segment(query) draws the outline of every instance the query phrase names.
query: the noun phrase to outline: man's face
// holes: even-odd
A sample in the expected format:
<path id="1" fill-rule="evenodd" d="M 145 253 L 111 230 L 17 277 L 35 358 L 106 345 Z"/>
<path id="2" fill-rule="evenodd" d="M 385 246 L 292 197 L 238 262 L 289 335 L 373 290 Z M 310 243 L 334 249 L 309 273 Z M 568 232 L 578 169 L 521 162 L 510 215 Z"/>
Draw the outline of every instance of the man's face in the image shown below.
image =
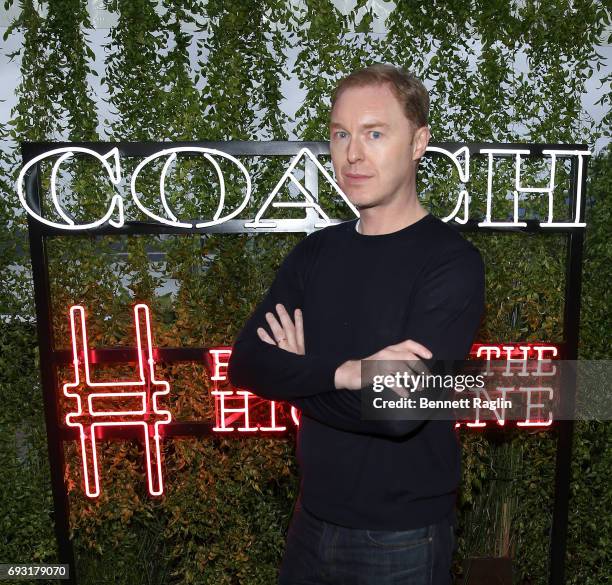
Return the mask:
<path id="1" fill-rule="evenodd" d="M 429 137 L 428 127 L 416 129 L 414 124 L 407 119 L 399 102 L 387 84 L 347 88 L 339 95 L 332 112 L 330 123 L 330 150 L 337 183 L 352 203 L 360 210 L 400 202 L 402 197 L 407 198 L 414 184 L 417 161 L 425 151 Z"/>

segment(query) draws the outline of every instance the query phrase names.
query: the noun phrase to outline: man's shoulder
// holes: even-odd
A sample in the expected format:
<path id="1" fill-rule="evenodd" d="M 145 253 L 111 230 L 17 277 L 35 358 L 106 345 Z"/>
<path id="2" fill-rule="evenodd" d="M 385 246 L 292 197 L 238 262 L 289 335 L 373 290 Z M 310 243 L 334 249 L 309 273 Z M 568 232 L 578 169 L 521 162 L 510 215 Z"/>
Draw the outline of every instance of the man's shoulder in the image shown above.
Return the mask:
<path id="1" fill-rule="evenodd" d="M 473 253 L 480 255 L 478 248 L 461 234 L 458 230 L 435 216 L 432 215 L 432 220 L 428 225 L 431 244 L 431 253 L 435 255 L 454 253 L 459 254 L 463 253 L 468 254 Z"/>
<path id="2" fill-rule="evenodd" d="M 445 273 L 452 274 L 455 280 L 469 280 L 482 281 L 484 277 L 485 267 L 481 253 L 477 247 L 460 233 L 456 228 L 433 216 L 429 226 L 428 248 L 427 257 L 425 263 L 426 268 L 425 272 L 430 274 Z"/>
<path id="3" fill-rule="evenodd" d="M 471 298 L 477 307 L 484 303 L 485 279 L 485 265 L 481 254 L 477 247 L 463 236 L 457 229 L 439 219 L 433 217 L 428 227 L 427 252 L 423 259 L 422 271 L 419 276 L 419 286 L 423 287 L 430 302 L 436 302 L 440 306 L 446 305 L 449 310 L 454 307 L 463 307 Z"/>

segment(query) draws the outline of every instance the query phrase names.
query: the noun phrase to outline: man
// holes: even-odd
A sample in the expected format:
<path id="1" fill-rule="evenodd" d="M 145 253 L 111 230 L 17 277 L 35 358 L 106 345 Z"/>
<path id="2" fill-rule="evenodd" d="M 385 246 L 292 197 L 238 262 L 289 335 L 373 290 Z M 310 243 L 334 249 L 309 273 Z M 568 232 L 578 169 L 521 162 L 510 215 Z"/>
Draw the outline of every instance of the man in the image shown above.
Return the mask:
<path id="1" fill-rule="evenodd" d="M 435 360 L 463 359 L 469 350 L 483 311 L 484 272 L 480 253 L 451 227 L 429 214 L 419 203 L 416 190 L 416 169 L 429 141 L 427 89 L 412 75 L 392 66 L 380 64 L 355 72 L 340 82 L 333 96 L 330 126 L 331 157 L 338 184 L 360 213 L 360 218 L 320 230 L 303 239 L 284 260 L 271 287 L 237 339 L 229 365 L 229 381 L 263 397 L 290 402 L 302 412 L 296 445 L 301 474 L 300 493 L 290 526 L 279 581 L 281 585 L 316 584 L 450 584 L 450 566 L 454 540 L 454 505 L 460 474 L 460 450 L 452 421 L 368 420 L 361 417 L 361 359 L 399 360 L 433 365 Z"/>

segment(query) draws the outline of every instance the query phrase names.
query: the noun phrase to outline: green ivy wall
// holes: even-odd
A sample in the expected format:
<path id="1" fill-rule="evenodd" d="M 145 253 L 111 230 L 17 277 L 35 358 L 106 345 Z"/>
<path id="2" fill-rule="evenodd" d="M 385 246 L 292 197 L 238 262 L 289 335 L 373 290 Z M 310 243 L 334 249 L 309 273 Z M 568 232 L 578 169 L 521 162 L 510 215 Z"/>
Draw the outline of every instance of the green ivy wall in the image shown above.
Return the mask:
<path id="1" fill-rule="evenodd" d="M 610 107 L 609 77 L 602 76 L 597 46 L 609 43 L 610 12 L 603 3 L 585 0 L 501 1 L 396 2 L 386 21 L 386 35 L 376 32 L 374 15 L 362 0 L 345 16 L 330 1 L 114 0 L 103 2 L 117 21 L 107 32 L 103 51 L 92 46 L 93 29 L 85 0 L 55 0 L 43 4 L 21 0 L 20 14 L 4 36 L 23 34 L 18 101 L 10 119 L 1 125 L 0 169 L 0 316 L 0 393 L 0 562 L 52 562 L 57 560 L 36 341 L 27 233 L 13 185 L 21 163 L 17 142 L 51 140 L 326 140 L 330 90 L 341 76 L 358 67 L 383 60 L 413 69 L 432 90 L 431 129 L 435 141 L 583 143 L 591 145 L 610 132 L 611 114 L 596 122 L 584 111 L 581 98 L 592 76 L 602 82 L 601 106 Z M 186 583 L 268 585 L 274 582 L 297 484 L 293 437 L 240 440 L 225 437 L 171 440 L 164 444 L 165 498 L 149 499 L 141 470 L 142 450 L 136 442 L 106 442 L 101 450 L 102 495 L 93 501 L 83 496 L 77 445 L 66 444 L 66 474 L 79 578 L 81 583 Z M 68 347 L 67 306 L 78 301 L 88 306 L 90 342 L 95 346 L 131 345 L 131 303 L 147 299 L 153 309 L 155 342 L 161 346 L 208 346 L 229 344 L 268 286 L 281 260 L 303 234 L 209 235 L 208 236 L 63 238 L 49 241 L 57 346 Z M 546 584 L 553 492 L 555 441 L 551 432 L 509 431 L 501 435 L 462 431 L 464 465 L 460 499 L 460 541 L 454 569 L 460 576 L 462 559 L 511 551 L 518 584 Z M 561 340 L 565 247 L 561 236 L 472 235 L 487 264 L 487 309 L 479 340 L 493 341 Z M 611 424 L 593 422 L 576 425 L 567 566 L 568 583 L 600 585 L 611 581 Z M 603 150 L 591 161 L 582 307 L 581 358 L 610 359 L 610 303 L 612 150 Z M 212 417 L 208 378 L 200 365 L 165 367 L 160 375 L 173 381 L 169 406 L 176 421 Z M 71 209 L 78 215 L 96 215 L 104 206 L 109 189 L 97 170 L 82 162 L 67 163 Z M 189 193 L 204 192 L 214 181 L 206 170 L 187 161 L 174 174 L 171 201 L 187 217 L 211 215 L 215 198 L 189 198 Z M 455 182 L 444 165 L 424 163 L 419 183 L 425 203 L 438 215 L 447 211 Z M 256 186 L 253 205 L 242 214 L 249 218 L 284 170 L 287 159 L 245 160 Z M 283 79 L 297 79 L 306 95 L 292 118 L 281 109 Z M 484 167 L 474 164 L 473 191 L 485 192 Z M 142 177 L 143 188 L 155 189 L 155 169 Z M 228 206 L 240 199 L 238 187 L 228 189 Z M 538 213 L 539 202 L 526 203 L 527 213 Z M 526 167 L 527 177 L 537 177 L 537 168 Z M 128 208 L 127 215 L 138 219 L 138 210 Z M 105 374 L 115 376 L 130 372 L 119 369 Z M 126 174 L 136 165 L 127 160 Z"/>

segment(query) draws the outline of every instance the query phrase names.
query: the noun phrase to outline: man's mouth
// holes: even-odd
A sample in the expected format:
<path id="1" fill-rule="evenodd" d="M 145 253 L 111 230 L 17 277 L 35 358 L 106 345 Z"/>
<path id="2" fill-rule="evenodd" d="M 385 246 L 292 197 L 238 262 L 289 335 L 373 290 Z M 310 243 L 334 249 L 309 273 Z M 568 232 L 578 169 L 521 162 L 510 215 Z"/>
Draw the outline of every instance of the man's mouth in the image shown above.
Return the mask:
<path id="1" fill-rule="evenodd" d="M 349 182 L 359 182 L 364 181 L 372 177 L 370 175 L 366 175 L 354 173 L 345 173 L 344 175 L 345 179 Z"/>

